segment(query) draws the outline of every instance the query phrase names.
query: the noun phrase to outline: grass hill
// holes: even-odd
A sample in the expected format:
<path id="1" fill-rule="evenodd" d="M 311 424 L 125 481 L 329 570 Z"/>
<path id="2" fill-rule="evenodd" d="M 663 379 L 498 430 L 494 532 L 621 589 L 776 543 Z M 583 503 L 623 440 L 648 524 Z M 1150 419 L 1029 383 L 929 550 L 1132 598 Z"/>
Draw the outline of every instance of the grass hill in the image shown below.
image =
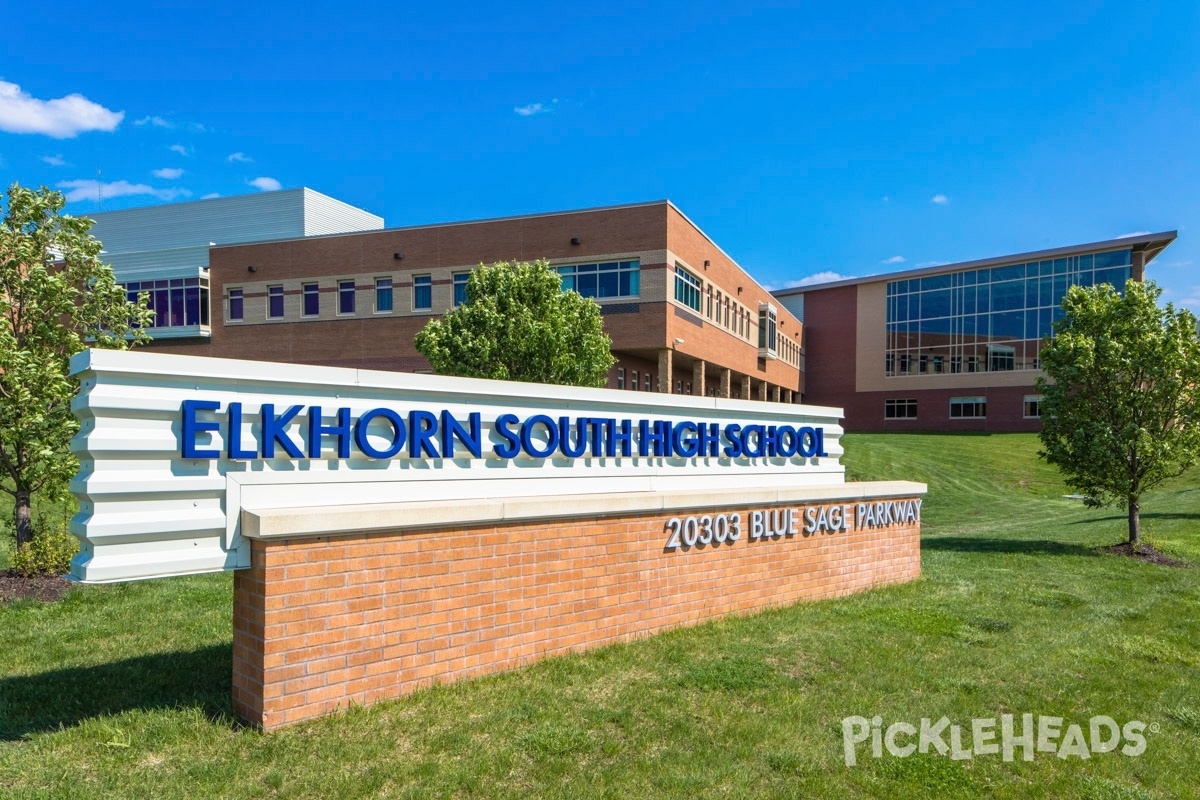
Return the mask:
<path id="1" fill-rule="evenodd" d="M 229 703 L 231 583 L 229 574 L 76 589 L 57 604 L 17 603 L 0 609 L 0 795 L 37 798 L 552 797 L 857 797 L 1160 798 L 1197 796 L 1200 746 L 1200 568 L 1167 568 L 1097 551 L 1124 538 L 1124 514 L 1071 501 L 1054 470 L 1037 461 L 1034 436 L 850 435 L 845 441 L 851 478 L 926 480 L 922 579 L 909 584 L 710 624 L 535 665 L 515 672 L 421 692 L 411 697 L 264 735 L 235 725 Z M 857 746 L 857 765 L 846 766 L 842 720 L 879 717 L 882 726 L 948 718 L 970 747 L 972 722 L 1005 716 L 1062 717 L 1053 752 L 1036 752 L 1032 761 L 981 752 L 960 760 L 934 752 L 872 757 L 870 739 Z M 1200 475 L 1191 474 L 1145 499 L 1143 532 L 1156 546 L 1179 558 L 1200 564 Z M 1057 753 L 1073 723 L 1088 737 L 1091 718 L 1144 723 L 1145 752 Z"/>

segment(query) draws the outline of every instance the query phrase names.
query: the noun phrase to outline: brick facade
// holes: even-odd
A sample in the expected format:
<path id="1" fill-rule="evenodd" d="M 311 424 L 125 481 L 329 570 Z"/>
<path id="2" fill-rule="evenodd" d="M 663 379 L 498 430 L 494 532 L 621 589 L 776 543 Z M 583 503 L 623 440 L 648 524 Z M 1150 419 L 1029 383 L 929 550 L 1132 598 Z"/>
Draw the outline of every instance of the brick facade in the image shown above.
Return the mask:
<path id="1" fill-rule="evenodd" d="M 425 371 L 430 367 L 413 346 L 413 336 L 433 317 L 453 307 L 453 275 L 499 261 L 549 259 L 554 267 L 630 259 L 639 261 L 640 291 L 635 297 L 598 298 L 614 354 L 627 369 L 652 370 L 654 391 L 701 394 L 692 373 L 700 369 L 708 395 L 727 387 L 732 396 L 798 402 L 804 384 L 800 366 L 801 324 L 669 201 L 636 205 L 473 222 L 394 229 L 214 247 L 210 250 L 211 338 L 205 340 L 163 339 L 151 345 L 160 352 L 399 371 Z M 779 357 L 758 358 L 758 304 L 773 303 L 778 311 Z M 675 268 L 679 264 L 702 281 L 700 311 L 688 310 L 675 299 Z M 429 276 L 432 300 L 430 309 L 414 310 L 413 276 Z M 375 279 L 392 279 L 393 309 L 384 313 L 375 309 Z M 337 286 L 345 280 L 355 284 L 355 314 L 339 314 Z M 306 317 L 302 305 L 304 285 L 318 284 L 320 313 Z M 283 292 L 284 315 L 276 320 L 268 318 L 268 291 L 274 286 Z M 243 319 L 228 320 L 230 288 L 243 292 Z M 679 375 L 667 382 L 658 365 L 668 351 Z M 616 366 L 609 375 L 609 388 L 617 388 Z M 724 308 L 730 307 L 730 325 L 725 324 Z M 744 316 L 744 326 L 735 324 L 738 312 Z"/>
<path id="2" fill-rule="evenodd" d="M 920 572 L 919 521 L 855 530 L 750 540 L 747 524 L 751 508 L 730 508 L 743 513 L 742 537 L 734 544 L 666 550 L 665 515 L 637 514 L 458 528 L 253 542 L 252 568 L 235 573 L 233 700 L 238 715 L 267 730 L 360 704 L 398 697 L 435 682 L 449 682 L 520 666 L 544 657 L 573 652 L 723 616 L 856 592 L 869 587 L 915 579 Z"/>

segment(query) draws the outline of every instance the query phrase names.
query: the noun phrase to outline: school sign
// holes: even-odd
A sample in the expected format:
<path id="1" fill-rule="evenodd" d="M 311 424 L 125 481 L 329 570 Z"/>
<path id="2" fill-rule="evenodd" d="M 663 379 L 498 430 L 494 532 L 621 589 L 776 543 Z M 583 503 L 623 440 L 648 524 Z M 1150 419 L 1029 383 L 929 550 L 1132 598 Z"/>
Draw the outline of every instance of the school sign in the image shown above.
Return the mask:
<path id="1" fill-rule="evenodd" d="M 492 672 L 534 660 L 721 616 L 850 592 L 918 576 L 922 484 L 907 482 L 846 483 L 841 463 L 839 410 L 819 407 L 130 352 L 86 351 L 71 361 L 82 388 L 74 406 L 82 426 L 73 444 L 81 468 L 71 487 L 81 504 L 71 529 L 83 541 L 71 577 L 82 582 L 118 581 L 235 569 L 234 702 L 244 720 L 268 728 L 411 691 L 422 685 Z"/>

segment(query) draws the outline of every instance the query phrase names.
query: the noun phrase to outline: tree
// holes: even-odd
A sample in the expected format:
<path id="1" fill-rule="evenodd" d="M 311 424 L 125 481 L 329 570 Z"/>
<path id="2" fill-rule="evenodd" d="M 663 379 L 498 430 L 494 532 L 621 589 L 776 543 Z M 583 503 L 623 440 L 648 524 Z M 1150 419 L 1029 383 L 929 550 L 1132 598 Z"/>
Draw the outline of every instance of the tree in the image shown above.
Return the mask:
<path id="1" fill-rule="evenodd" d="M 507 380 L 599 387 L 604 386 L 613 363 L 610 338 L 604 333 L 598 304 L 573 291 L 562 291 L 559 275 L 544 260 L 531 263 L 498 263 L 491 267 L 481 265 L 468 276 L 466 303 L 427 324 L 415 337 L 415 346 L 439 374 Z"/>
<path id="2" fill-rule="evenodd" d="M 1140 498 L 1144 492 L 1195 465 L 1200 457 L 1200 338 L 1195 315 L 1185 309 L 1157 305 L 1161 291 L 1154 284 L 1129 280 L 1122 297 L 1112 286 L 1072 287 L 1063 301 L 1065 316 L 1054 324 L 1054 336 L 1041 350 L 1041 365 L 1047 376 L 1038 380 L 1042 410 L 1041 456 L 1061 469 L 1069 485 L 1099 505 L 1114 504 L 1128 511 L 1128 542 L 1136 546 L 1140 537 Z"/>
<path id="3" fill-rule="evenodd" d="M 153 313 L 145 308 L 145 300 L 131 304 L 109 268 L 100 261 L 101 244 L 89 233 L 92 221 L 63 214 L 64 195 L 43 187 L 36 192 L 13 183 L 6 192 L 6 206 L 0 224 L 0 489 L 15 497 L 14 518 L 18 547 L 23 547 L 32 539 L 31 496 L 38 491 L 54 497 L 64 494 L 78 464 L 69 451 L 70 440 L 79 427 L 69 406 L 78 386 L 68 375 L 68 358 L 88 346 L 121 349 L 147 338 L 141 327 L 149 324 Z"/>

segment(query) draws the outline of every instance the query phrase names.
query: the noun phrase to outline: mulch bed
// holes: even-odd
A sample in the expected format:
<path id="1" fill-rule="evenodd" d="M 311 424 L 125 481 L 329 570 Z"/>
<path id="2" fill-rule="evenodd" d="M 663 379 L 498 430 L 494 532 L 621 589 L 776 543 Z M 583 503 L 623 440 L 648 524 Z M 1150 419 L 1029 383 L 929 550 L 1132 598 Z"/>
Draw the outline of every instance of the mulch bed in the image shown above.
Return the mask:
<path id="1" fill-rule="evenodd" d="M 1134 558 L 1139 560 L 1164 566 L 1184 568 L 1190 566 L 1189 564 L 1164 554 L 1152 546 L 1141 542 L 1135 546 L 1128 543 L 1099 548 L 1102 552 Z"/>
<path id="2" fill-rule="evenodd" d="M 30 578 L 21 575 L 12 570 L 2 570 L 0 574 L 0 603 L 7 603 L 22 600 L 32 600 L 44 602 L 53 602 L 61 599 L 71 587 L 71 583 L 61 576 L 38 576 Z"/>

